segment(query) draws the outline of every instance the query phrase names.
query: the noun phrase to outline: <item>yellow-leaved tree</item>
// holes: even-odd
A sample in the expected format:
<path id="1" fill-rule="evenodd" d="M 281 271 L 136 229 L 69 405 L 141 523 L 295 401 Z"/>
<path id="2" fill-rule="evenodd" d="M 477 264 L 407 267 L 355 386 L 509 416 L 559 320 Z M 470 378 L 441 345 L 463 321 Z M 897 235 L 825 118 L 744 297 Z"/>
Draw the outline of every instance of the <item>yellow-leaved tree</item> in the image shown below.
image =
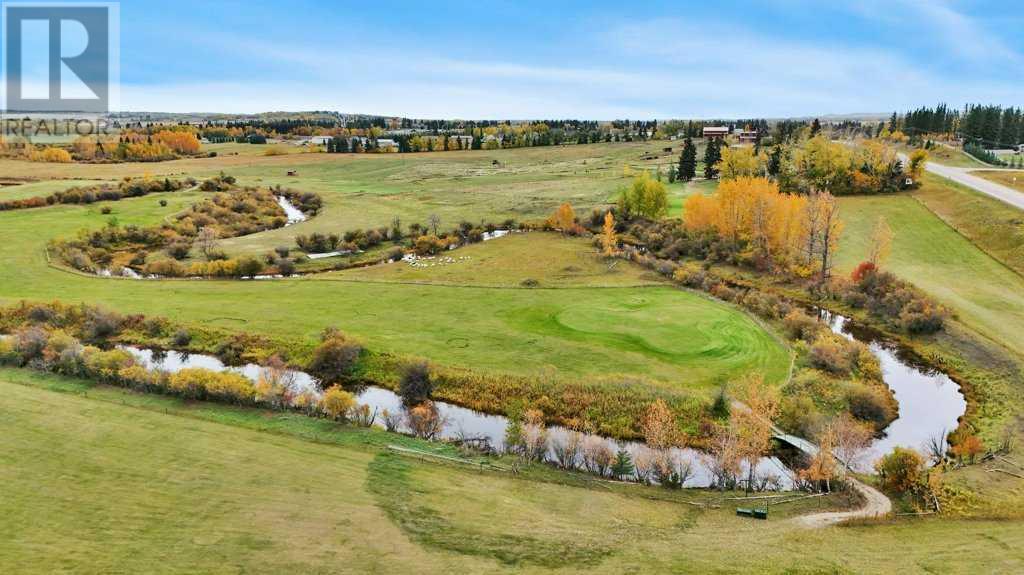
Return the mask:
<path id="1" fill-rule="evenodd" d="M 609 210 L 605 215 L 601 239 L 602 247 L 602 254 L 606 257 L 612 257 L 616 255 L 618 251 L 617 246 L 618 241 L 615 229 L 615 221 L 612 213 Z"/>

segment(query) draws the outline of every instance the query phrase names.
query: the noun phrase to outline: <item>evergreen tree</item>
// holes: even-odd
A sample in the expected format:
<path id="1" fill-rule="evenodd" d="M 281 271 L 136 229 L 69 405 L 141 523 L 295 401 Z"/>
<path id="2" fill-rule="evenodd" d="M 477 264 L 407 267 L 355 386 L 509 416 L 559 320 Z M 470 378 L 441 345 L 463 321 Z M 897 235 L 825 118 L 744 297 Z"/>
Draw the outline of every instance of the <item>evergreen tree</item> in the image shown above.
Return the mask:
<path id="1" fill-rule="evenodd" d="M 821 130 L 821 124 L 818 118 L 815 118 L 812 123 L 810 135 L 812 138 L 819 134 Z"/>
<path id="2" fill-rule="evenodd" d="M 670 184 L 675 182 L 677 178 L 677 173 L 676 166 L 670 163 L 667 176 Z"/>
<path id="3" fill-rule="evenodd" d="M 679 163 L 678 176 L 681 181 L 688 182 L 694 179 L 696 175 L 697 156 L 696 148 L 691 138 L 687 137 L 684 142 L 683 150 L 682 150 Z"/>
<path id="4" fill-rule="evenodd" d="M 781 145 L 776 145 L 769 156 L 768 164 L 767 166 L 768 174 L 773 178 L 777 177 L 781 171 L 782 161 L 782 149 Z"/>
<path id="5" fill-rule="evenodd" d="M 635 469 L 631 456 L 625 449 L 620 448 L 617 453 L 616 459 L 611 468 L 612 475 L 616 478 L 632 475 Z"/>
<path id="6" fill-rule="evenodd" d="M 721 160 L 721 148 L 722 142 L 716 138 L 712 138 L 707 143 L 704 159 L 705 166 L 704 171 L 705 178 L 710 180 L 716 178 L 719 172 L 715 165 Z"/>

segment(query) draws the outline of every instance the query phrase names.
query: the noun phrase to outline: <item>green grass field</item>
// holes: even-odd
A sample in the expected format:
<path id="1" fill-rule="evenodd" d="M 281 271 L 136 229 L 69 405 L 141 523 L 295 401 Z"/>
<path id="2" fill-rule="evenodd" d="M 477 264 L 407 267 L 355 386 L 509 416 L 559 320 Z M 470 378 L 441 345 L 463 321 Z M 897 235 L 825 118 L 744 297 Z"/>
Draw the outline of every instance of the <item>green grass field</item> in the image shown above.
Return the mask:
<path id="1" fill-rule="evenodd" d="M 884 266 L 928 292 L 953 309 L 962 323 L 1011 349 L 1024 349 L 1024 278 L 995 256 L 1006 256 L 1009 262 L 1019 262 L 1021 255 L 1014 250 L 994 246 L 990 255 L 979 247 L 1013 240 L 1006 234 L 991 234 L 984 222 L 995 219 L 1005 222 L 1014 217 L 1013 210 L 934 176 L 928 176 L 922 189 L 912 195 L 843 198 L 841 202 L 842 216 L 846 225 L 837 262 L 842 271 L 849 271 L 866 256 L 872 228 L 880 215 L 884 215 L 895 233 L 891 256 Z M 929 210 L 929 205 L 941 213 L 948 213 L 957 230 Z M 976 245 L 970 238 L 972 231 L 977 235 Z M 985 240 L 980 234 L 993 236 Z M 1017 218 L 1024 218 L 1017 210 Z"/>
<path id="2" fill-rule="evenodd" d="M 124 223 L 152 223 L 194 202 L 201 192 L 168 193 L 169 206 L 162 207 L 150 196 L 118 201 L 111 216 L 99 214 L 99 206 L 66 206 L 0 213 L 0 258 L 12 265 L 0 280 L 0 297 L 92 302 L 127 312 L 161 315 L 183 321 L 312 340 L 326 326 L 335 325 L 377 351 L 425 357 L 440 364 L 506 372 L 537 373 L 553 367 L 567 375 L 624 374 L 648 376 L 685 387 L 709 388 L 753 368 L 764 372 L 771 381 L 781 381 L 788 369 L 788 352 L 744 314 L 702 296 L 667 287 L 600 287 L 651 284 L 647 275 L 622 263 L 606 274 L 596 257 L 586 258 L 584 242 L 570 242 L 556 253 L 547 248 L 558 239 L 537 233 L 538 247 L 529 246 L 528 238 L 503 238 L 467 249 L 475 267 L 456 274 L 457 285 L 411 285 L 350 280 L 345 272 L 280 281 L 132 281 L 83 276 L 47 266 L 43 250 L 47 237 L 36 230 L 75 230 L 83 226 L 100 227 L 112 216 Z M 352 273 L 351 279 L 372 279 L 372 274 L 401 273 L 403 263 L 376 270 Z M 517 286 L 525 278 L 568 289 L 527 289 Z M 530 251 L 555 253 L 555 258 L 531 257 Z M 489 288 L 502 277 L 509 278 L 504 289 Z M 428 277 L 427 281 L 452 282 L 452 276 Z M 560 253 L 567 260 L 557 268 L 551 265 Z M 471 342 L 468 346 L 451 346 L 454 339 Z M 515 271 L 510 271 L 511 260 L 519 260 Z M 442 266 L 431 270 L 459 270 Z"/>
<path id="3" fill-rule="evenodd" d="M 828 507 L 822 499 L 777 506 L 766 523 L 736 517 L 730 503 L 703 511 L 683 501 L 720 503 L 721 493 L 693 490 L 682 492 L 591 482 L 543 469 L 514 476 L 400 458 L 380 449 L 391 442 L 429 451 L 432 447 L 382 432 L 346 428 L 305 418 L 147 396 L 26 371 L 0 369 L 0 436 L 4 437 L 3 496 L 0 500 L 0 562 L 6 573 L 269 573 L 514 572 L 835 573 L 945 573 L 1014 572 L 1024 568 L 1024 524 L 1011 522 L 907 520 L 889 524 L 807 531 L 787 520 L 793 515 Z"/>
<path id="4" fill-rule="evenodd" d="M 35 182 L 28 182 L 17 185 L 5 186 L 0 187 L 0 201 L 15 200 L 36 197 L 44 197 L 56 192 L 65 190 L 72 187 L 78 186 L 97 185 L 105 182 L 102 180 L 80 180 L 70 179 L 68 180 L 51 180 Z"/>

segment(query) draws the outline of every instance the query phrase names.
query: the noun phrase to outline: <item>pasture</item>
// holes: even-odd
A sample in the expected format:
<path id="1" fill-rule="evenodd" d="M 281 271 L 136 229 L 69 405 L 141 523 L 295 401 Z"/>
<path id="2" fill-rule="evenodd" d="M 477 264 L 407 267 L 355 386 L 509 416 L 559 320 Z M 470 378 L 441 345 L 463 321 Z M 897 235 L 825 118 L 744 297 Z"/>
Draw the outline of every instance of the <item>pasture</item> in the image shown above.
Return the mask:
<path id="1" fill-rule="evenodd" d="M 284 572 L 558 572 L 620 573 L 631 570 L 689 573 L 752 571 L 767 573 L 929 573 L 1013 572 L 1024 568 L 1020 555 L 1006 550 L 1024 546 L 1021 523 L 927 519 L 809 531 L 788 521 L 793 515 L 844 504 L 842 498 L 816 499 L 775 507 L 767 524 L 736 517 L 731 505 L 702 509 L 689 503 L 715 503 L 728 494 L 698 490 L 683 492 L 594 482 L 582 477 L 537 469 L 514 476 L 387 455 L 381 448 L 395 442 L 424 451 L 438 448 L 376 431 L 342 427 L 319 420 L 149 396 L 34 372 L 0 369 L 0 431 L 8 447 L 0 475 L 6 489 L 0 503 L 0 562 L 20 573 L 142 571 L 154 573 L 207 572 L 279 573 Z"/>

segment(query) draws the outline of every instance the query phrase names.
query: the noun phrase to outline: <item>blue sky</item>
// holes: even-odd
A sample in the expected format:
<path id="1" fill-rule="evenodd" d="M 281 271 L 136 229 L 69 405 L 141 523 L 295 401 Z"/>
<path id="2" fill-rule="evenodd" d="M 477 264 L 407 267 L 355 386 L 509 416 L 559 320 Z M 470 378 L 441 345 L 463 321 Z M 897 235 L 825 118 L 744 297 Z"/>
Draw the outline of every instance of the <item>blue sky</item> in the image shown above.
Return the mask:
<path id="1" fill-rule="evenodd" d="M 1017 2 L 976 2 L 945 0 L 871 0 L 836 2 L 817 0 L 626 2 L 515 1 L 501 2 L 322 2 L 196 1 L 154 2 L 131 0 L 121 3 L 121 108 L 129 110 L 227 112 L 319 109 L 418 117 L 473 118 L 555 118 L 773 117 L 901 110 L 925 104 L 979 102 L 1024 105 L 1024 8 Z"/>

